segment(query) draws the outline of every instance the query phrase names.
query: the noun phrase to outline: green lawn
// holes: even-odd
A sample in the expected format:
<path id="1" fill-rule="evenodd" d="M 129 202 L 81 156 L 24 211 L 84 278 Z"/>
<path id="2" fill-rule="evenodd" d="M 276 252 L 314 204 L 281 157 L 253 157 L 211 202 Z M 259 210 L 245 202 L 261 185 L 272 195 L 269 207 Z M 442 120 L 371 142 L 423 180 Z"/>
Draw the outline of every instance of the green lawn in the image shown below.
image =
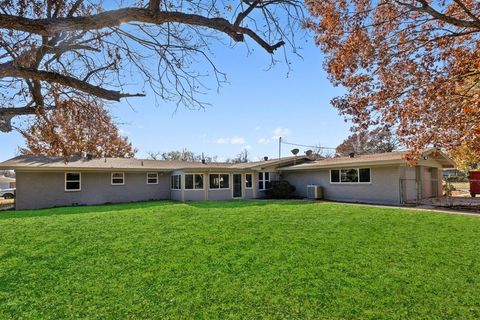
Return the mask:
<path id="1" fill-rule="evenodd" d="M 270 318 L 309 319 L 480 319 L 480 217 L 465 216 L 329 203 L 246 201 L 186 203 L 159 202 L 0 213 L 0 318 L 51 319 L 134 319 L 227 318 L 250 319 Z"/>

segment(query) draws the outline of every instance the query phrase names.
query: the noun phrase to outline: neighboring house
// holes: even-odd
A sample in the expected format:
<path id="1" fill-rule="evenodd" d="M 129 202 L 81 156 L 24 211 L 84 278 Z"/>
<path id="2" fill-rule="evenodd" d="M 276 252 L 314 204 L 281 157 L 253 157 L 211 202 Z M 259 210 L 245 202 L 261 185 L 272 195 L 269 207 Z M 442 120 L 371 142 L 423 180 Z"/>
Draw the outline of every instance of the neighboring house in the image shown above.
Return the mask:
<path id="1" fill-rule="evenodd" d="M 273 180 L 287 180 L 296 187 L 296 195 L 305 198 L 308 184 L 322 185 L 326 199 L 343 201 L 391 204 L 400 204 L 425 198 L 441 195 L 441 168 L 453 167 L 453 162 L 443 153 L 435 149 L 430 149 L 425 151 L 416 166 L 410 167 L 403 158 L 407 152 L 399 152 L 351 157 L 342 157 L 313 161 L 305 157 L 289 157 L 280 159 L 236 164 L 106 158 L 96 159 L 72 158 L 67 164 L 60 158 L 53 158 L 20 156 L 0 163 L 0 169 L 15 169 L 17 181 L 16 209 L 47 208 L 57 206 L 82 205 L 168 199 L 184 201 L 195 200 L 216 200 L 265 198 L 265 193 Z"/>
<path id="2" fill-rule="evenodd" d="M 16 179 L 14 178 L 7 177 L 3 175 L 0 175 L 0 190 L 6 189 L 15 188 L 16 183 Z"/>

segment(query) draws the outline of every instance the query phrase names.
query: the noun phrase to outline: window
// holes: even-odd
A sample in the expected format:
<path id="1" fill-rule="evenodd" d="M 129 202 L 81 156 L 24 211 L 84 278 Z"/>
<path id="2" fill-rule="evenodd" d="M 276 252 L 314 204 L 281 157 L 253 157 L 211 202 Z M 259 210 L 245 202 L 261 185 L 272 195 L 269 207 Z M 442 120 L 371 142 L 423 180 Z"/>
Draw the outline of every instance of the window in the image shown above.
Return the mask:
<path id="1" fill-rule="evenodd" d="M 186 174 L 185 177 L 185 189 L 203 189 L 204 187 L 204 181 L 203 174 Z"/>
<path id="2" fill-rule="evenodd" d="M 229 189 L 229 174 L 210 174 L 209 177 L 209 181 L 210 189 Z"/>
<path id="3" fill-rule="evenodd" d="M 370 168 L 360 168 L 359 171 L 359 179 L 361 183 L 370 183 Z"/>
<path id="4" fill-rule="evenodd" d="M 253 187 L 253 175 L 251 174 L 246 174 L 245 177 L 245 188 L 250 189 Z"/>
<path id="5" fill-rule="evenodd" d="M 123 172 L 115 172 L 111 174 L 111 184 L 114 185 L 124 185 L 125 180 Z"/>
<path id="6" fill-rule="evenodd" d="M 65 191 L 80 191 L 81 189 L 81 173 L 70 172 L 66 172 L 65 175 Z"/>
<path id="7" fill-rule="evenodd" d="M 270 189 L 271 185 L 270 180 L 270 173 L 268 172 L 259 172 L 258 175 L 258 188 L 259 190 L 263 190 Z"/>
<path id="8" fill-rule="evenodd" d="M 181 175 L 172 175 L 171 178 L 171 189 L 173 190 L 177 190 L 181 189 Z"/>
<path id="9" fill-rule="evenodd" d="M 346 170 L 341 170 L 340 175 L 340 179 L 342 183 L 345 182 L 358 182 L 358 170 L 356 169 L 348 169 Z"/>
<path id="10" fill-rule="evenodd" d="M 158 173 L 148 173 L 146 174 L 147 178 L 147 184 L 158 184 Z"/>
<path id="11" fill-rule="evenodd" d="M 355 168 L 353 169 L 340 169 L 330 170 L 330 183 L 371 183 L 370 176 L 370 168 Z"/>
<path id="12" fill-rule="evenodd" d="M 204 187 L 204 175 L 202 174 L 195 174 L 195 189 L 203 189 Z"/>
<path id="13" fill-rule="evenodd" d="M 331 182 L 338 183 L 340 182 L 340 170 L 332 170 L 330 171 L 331 175 Z"/>
<path id="14" fill-rule="evenodd" d="M 194 189 L 194 176 L 191 174 L 186 174 L 185 177 L 185 189 Z"/>

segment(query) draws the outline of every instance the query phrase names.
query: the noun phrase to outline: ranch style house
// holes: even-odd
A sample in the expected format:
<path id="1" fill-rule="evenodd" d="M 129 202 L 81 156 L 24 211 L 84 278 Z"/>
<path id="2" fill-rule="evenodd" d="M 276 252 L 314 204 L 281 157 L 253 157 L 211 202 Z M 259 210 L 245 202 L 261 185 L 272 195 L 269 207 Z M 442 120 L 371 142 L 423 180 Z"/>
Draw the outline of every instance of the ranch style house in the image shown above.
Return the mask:
<path id="1" fill-rule="evenodd" d="M 302 156 L 243 163 L 231 163 L 171 161 L 111 158 L 88 158 L 78 157 L 69 159 L 31 156 L 18 156 L 0 164 L 0 169 L 16 170 L 16 193 L 15 206 L 17 210 L 79 205 L 87 205 L 167 199 L 183 201 L 245 199 L 265 198 L 273 180 L 286 180 L 296 188 L 295 196 L 304 198 L 311 197 L 337 201 L 400 205 L 442 195 L 442 168 L 454 168 L 454 162 L 440 150 L 432 148 L 424 151 L 418 161 L 413 166 L 405 160 L 406 151 L 366 155 L 355 155 L 317 160 Z M 321 189 L 320 194 L 314 195 L 308 190 L 314 186 Z"/>

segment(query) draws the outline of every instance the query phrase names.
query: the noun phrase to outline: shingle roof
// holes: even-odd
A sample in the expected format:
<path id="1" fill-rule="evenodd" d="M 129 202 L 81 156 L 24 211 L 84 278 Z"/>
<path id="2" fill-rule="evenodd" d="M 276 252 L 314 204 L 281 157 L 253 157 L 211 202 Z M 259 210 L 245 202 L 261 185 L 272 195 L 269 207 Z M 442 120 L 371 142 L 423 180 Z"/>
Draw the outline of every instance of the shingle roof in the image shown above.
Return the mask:
<path id="1" fill-rule="evenodd" d="M 129 170 L 148 171 L 201 170 L 213 170 L 217 169 L 230 171 L 237 170 L 261 170 L 267 167 L 285 167 L 280 170 L 305 170 L 319 168 L 326 168 L 336 166 L 353 166 L 373 164 L 395 164 L 406 163 L 405 157 L 409 151 L 400 151 L 396 152 L 384 153 L 365 155 L 359 155 L 352 157 L 339 157 L 313 161 L 309 161 L 296 165 L 292 165 L 296 161 L 302 162 L 308 158 L 304 156 L 296 157 L 287 157 L 279 159 L 242 163 L 238 163 L 212 162 L 208 163 L 180 161 L 148 160 L 125 158 L 100 158 L 88 160 L 80 157 L 71 158 L 66 163 L 63 158 L 42 157 L 34 156 L 19 156 L 0 163 L 0 169 L 24 169 L 53 170 L 57 169 L 66 170 L 120 170 L 125 171 Z M 431 156 L 445 167 L 453 167 L 454 163 L 449 157 L 440 151 L 432 148 L 424 151 L 423 156 L 427 155 Z M 434 151 L 438 151 L 435 156 L 431 155 Z"/>
<path id="2" fill-rule="evenodd" d="M 314 161 L 308 162 L 301 164 L 287 167 L 281 170 L 305 170 L 319 168 L 327 168 L 335 166 L 344 167 L 353 165 L 358 166 L 358 165 L 377 164 L 396 164 L 407 163 L 405 156 L 409 153 L 409 149 L 404 151 L 399 151 L 393 152 L 362 155 L 356 155 L 353 157 L 337 157 Z M 442 152 L 434 148 L 424 149 L 422 156 L 430 155 L 436 151 L 437 153 L 433 158 L 441 163 L 446 167 L 453 167 L 454 165 L 453 161 L 446 155 Z"/>
<path id="3" fill-rule="evenodd" d="M 261 167 L 279 165 L 291 163 L 294 157 L 288 157 L 280 159 L 242 163 L 209 162 L 211 163 L 180 161 L 153 160 L 126 158 L 102 158 L 88 159 L 80 157 L 72 157 L 66 163 L 64 158 L 58 157 L 26 156 L 18 156 L 0 164 L 0 168 L 9 169 L 43 169 L 96 170 L 150 170 L 167 171 L 193 169 L 204 169 L 209 170 L 213 169 L 232 170 L 240 170 L 253 169 Z"/>

